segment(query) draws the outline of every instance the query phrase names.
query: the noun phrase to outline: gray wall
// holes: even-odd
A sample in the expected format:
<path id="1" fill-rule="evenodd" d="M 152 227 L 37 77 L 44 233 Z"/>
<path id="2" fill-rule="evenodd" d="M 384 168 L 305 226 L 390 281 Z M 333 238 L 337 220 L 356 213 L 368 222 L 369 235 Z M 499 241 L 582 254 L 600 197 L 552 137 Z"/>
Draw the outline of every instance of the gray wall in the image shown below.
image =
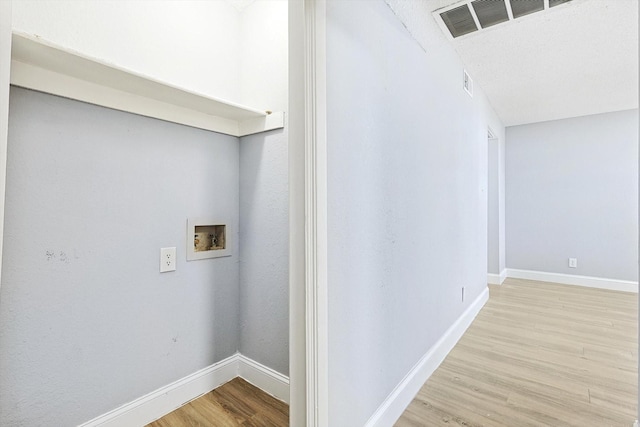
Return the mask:
<path id="1" fill-rule="evenodd" d="M 507 267 L 510 268 L 638 281 L 638 109 L 511 127 L 507 128 L 506 173 Z M 578 258 L 578 269 L 568 267 L 568 257 Z"/>
<path id="2" fill-rule="evenodd" d="M 488 142 L 488 246 L 487 269 L 488 273 L 495 274 L 500 274 L 501 270 L 500 265 L 500 193 L 500 141 L 497 139 L 489 139 Z"/>
<path id="3" fill-rule="evenodd" d="M 384 1 L 327 1 L 328 224 L 329 372 L 329 426 L 362 426 L 422 356 L 437 342 L 474 299 L 486 288 L 487 258 L 487 126 L 502 134 L 503 130 L 479 88 L 472 99 L 462 89 L 463 65 L 435 22 L 425 28 L 425 36 L 417 43 Z M 421 7 L 421 2 L 397 2 L 394 7 Z M 466 286 L 466 301 L 461 301 L 461 287 Z"/>
<path id="4" fill-rule="evenodd" d="M 240 353 L 286 375 L 289 371 L 288 276 L 288 174 L 287 133 L 283 129 L 244 137 L 240 141 L 240 294 Z"/>
<path id="5" fill-rule="evenodd" d="M 11 88 L 6 216 L 0 311 L 0 426 L 67 426 L 79 424 L 235 353 L 239 346 L 239 274 L 237 250 L 232 257 L 185 262 L 186 218 L 206 216 L 228 218 L 237 231 L 239 212 L 239 139 L 16 88 Z M 177 272 L 159 274 L 159 248 L 177 246 Z"/>
<path id="6" fill-rule="evenodd" d="M 505 240 L 505 141 L 504 134 L 500 137 L 490 138 L 488 141 L 488 248 L 487 271 L 491 274 L 497 275 L 505 272 L 506 265 Z M 495 276 L 491 280 L 496 281 Z"/>
<path id="7" fill-rule="evenodd" d="M 241 326 L 240 353 L 285 375 L 289 374 L 289 311 L 288 302 L 289 264 L 288 131 L 287 128 L 240 138 L 240 322 Z M 242 11 L 240 33 L 242 54 L 240 87 L 243 103 L 275 111 L 288 111 L 288 2 L 262 0 L 255 2 Z"/>

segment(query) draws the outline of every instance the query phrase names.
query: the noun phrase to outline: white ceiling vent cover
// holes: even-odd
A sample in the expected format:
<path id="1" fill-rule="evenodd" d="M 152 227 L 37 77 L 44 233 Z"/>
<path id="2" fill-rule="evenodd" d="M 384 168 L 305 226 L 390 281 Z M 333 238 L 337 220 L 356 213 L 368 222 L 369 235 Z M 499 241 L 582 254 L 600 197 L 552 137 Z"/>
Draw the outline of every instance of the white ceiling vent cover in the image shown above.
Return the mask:
<path id="1" fill-rule="evenodd" d="M 469 75 L 466 70 L 463 70 L 463 89 L 468 93 L 470 97 L 473 97 L 473 81 Z"/>

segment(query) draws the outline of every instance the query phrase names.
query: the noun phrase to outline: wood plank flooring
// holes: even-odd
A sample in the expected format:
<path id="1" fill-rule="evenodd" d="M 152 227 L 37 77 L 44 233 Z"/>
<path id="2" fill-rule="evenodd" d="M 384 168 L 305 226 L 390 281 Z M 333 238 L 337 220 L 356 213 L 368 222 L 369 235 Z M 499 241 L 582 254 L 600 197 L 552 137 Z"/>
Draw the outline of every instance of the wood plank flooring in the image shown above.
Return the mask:
<path id="1" fill-rule="evenodd" d="M 509 279 L 501 286 L 490 286 L 490 299 L 463 337 L 422 388 L 398 421 L 395 427 L 426 426 L 497 426 L 520 427 L 533 426 L 630 427 L 636 418 L 638 373 L 637 294 L 513 279 Z"/>
<path id="2" fill-rule="evenodd" d="M 289 410 L 288 405 L 271 396 L 240 378 L 236 378 L 231 381 L 172 412 L 152 423 L 146 427 L 288 427 Z"/>

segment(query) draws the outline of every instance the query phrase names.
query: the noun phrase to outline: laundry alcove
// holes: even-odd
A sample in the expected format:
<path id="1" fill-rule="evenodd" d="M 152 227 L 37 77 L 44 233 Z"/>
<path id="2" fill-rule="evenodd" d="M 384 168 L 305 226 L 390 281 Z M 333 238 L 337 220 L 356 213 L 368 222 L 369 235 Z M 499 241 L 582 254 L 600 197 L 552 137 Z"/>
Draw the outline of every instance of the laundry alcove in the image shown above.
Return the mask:
<path id="1" fill-rule="evenodd" d="M 21 4 L 14 8 L 7 178 L 1 309 L 2 324 L 0 373 L 3 379 L 0 424 L 59 425 L 141 425 L 231 378 L 239 375 L 283 400 L 288 400 L 288 253 L 287 134 L 285 129 L 287 48 L 286 3 L 259 0 L 241 13 L 251 30 L 237 36 L 249 52 L 270 52 L 271 56 L 243 55 L 226 75 L 242 69 L 244 86 L 239 86 L 233 101 L 211 95 L 205 80 L 187 84 L 162 77 L 157 65 L 154 73 L 89 49 L 79 48 L 50 32 L 33 30 L 20 16 L 42 14 L 45 23 L 46 8 L 66 8 L 67 21 L 57 21 L 56 32 L 67 24 L 69 33 L 80 32 L 70 13 L 78 4 L 52 2 L 40 5 Z M 188 218 L 214 218 L 213 232 L 228 256 L 187 261 Z M 158 266 L 159 248 L 177 247 L 177 271 L 160 274 Z M 187 7 L 223 10 L 222 2 L 196 3 Z M 260 25 L 270 26 L 271 38 L 263 40 Z M 266 12 L 277 18 L 261 24 Z M 96 1 L 82 11 L 105 6 Z M 169 9 L 175 6 L 165 2 L 156 6 Z M 147 7 L 123 3 L 120 8 Z M 277 74 L 279 81 L 264 82 Z M 198 50 L 204 61 L 209 53 Z M 247 100 L 248 107 L 234 100 Z M 183 66 L 198 67 L 198 61 Z"/>

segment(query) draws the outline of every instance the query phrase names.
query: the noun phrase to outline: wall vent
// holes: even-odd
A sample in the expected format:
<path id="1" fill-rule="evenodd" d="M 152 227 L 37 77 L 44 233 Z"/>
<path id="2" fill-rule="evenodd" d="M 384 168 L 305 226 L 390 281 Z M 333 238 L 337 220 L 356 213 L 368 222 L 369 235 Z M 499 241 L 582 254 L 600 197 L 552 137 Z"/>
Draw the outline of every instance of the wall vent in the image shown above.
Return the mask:
<path id="1" fill-rule="evenodd" d="M 473 97 L 473 81 L 470 77 L 466 70 L 463 70 L 463 88 L 469 95 L 469 96 Z"/>
<path id="2" fill-rule="evenodd" d="M 557 6 L 571 2 L 573 0 L 462 0 L 454 4 L 434 11 L 433 15 L 445 33 L 455 38 L 474 34 L 493 26 L 512 21 L 537 12 L 546 11 Z"/>

